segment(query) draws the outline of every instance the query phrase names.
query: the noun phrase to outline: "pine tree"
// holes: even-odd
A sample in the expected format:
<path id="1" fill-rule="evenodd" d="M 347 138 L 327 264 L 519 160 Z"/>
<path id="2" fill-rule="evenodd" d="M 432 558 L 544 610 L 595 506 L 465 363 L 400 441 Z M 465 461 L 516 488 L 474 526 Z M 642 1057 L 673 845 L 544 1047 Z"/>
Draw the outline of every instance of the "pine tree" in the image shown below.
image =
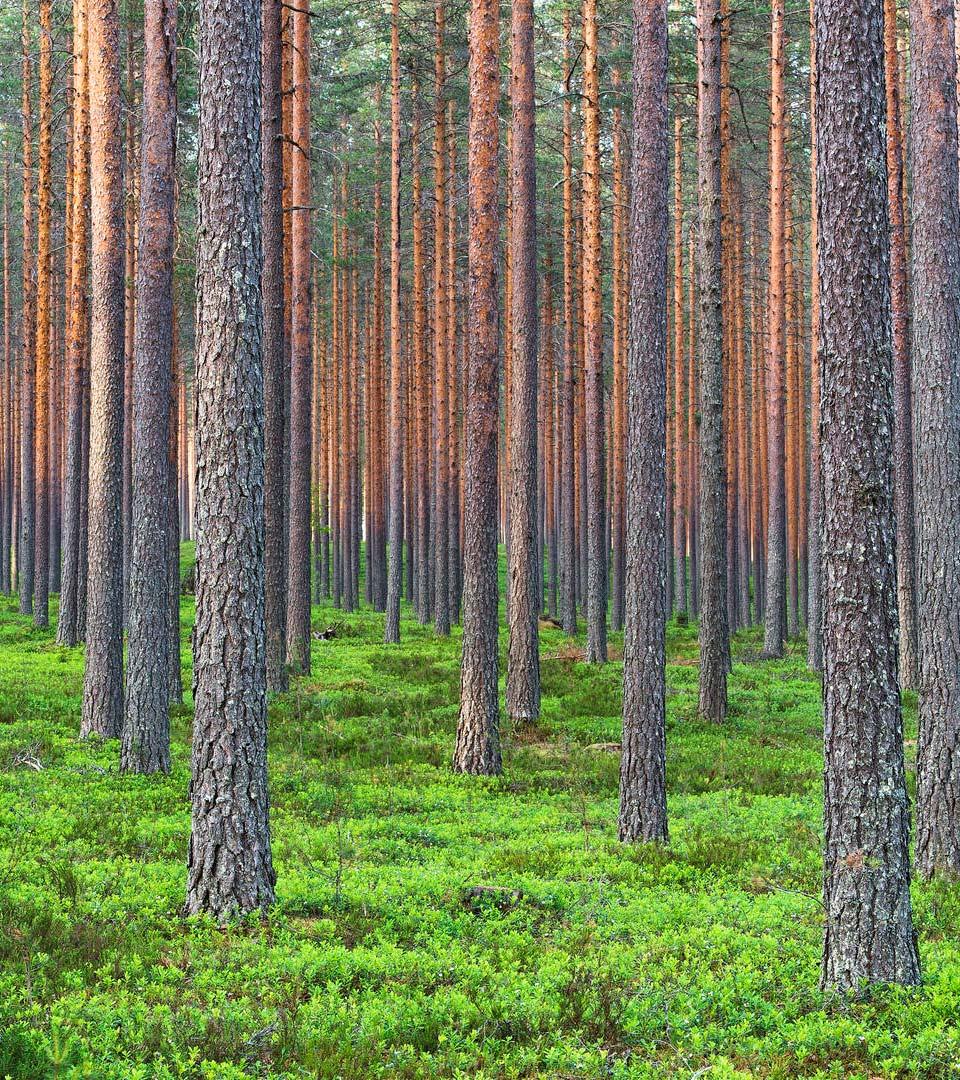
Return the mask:
<path id="1" fill-rule="evenodd" d="M 883 86 L 882 0 L 819 0 L 815 11 L 817 180 L 820 292 L 821 421 L 824 499 L 822 530 L 824 658 L 824 902 L 826 921 L 821 982 L 826 989 L 856 990 L 862 982 L 919 983 L 919 961 L 911 914 L 907 807 L 897 663 L 894 550 L 893 435 L 889 254 Z M 863 169 L 864 159 L 878 163 L 875 169 Z"/>
<path id="2" fill-rule="evenodd" d="M 261 14 L 258 0 L 203 0 L 200 6 L 199 157 L 200 227 L 197 248 L 197 611 L 194 638 L 194 727 L 191 794 L 192 812 L 185 911 L 189 914 L 205 912 L 220 920 L 272 905 L 275 881 L 270 842 L 266 752 L 266 667 L 264 610 L 264 441 L 261 211 L 263 197 L 260 70 Z"/>

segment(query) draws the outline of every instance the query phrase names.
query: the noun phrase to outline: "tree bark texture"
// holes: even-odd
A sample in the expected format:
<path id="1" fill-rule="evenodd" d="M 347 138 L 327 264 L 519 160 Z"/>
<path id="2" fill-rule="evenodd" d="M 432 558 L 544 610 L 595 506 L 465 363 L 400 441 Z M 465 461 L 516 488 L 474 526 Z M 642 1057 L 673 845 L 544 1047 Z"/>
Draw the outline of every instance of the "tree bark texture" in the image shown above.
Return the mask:
<path id="1" fill-rule="evenodd" d="M 175 231 L 176 110 L 176 0 L 145 0 L 143 109 L 137 267 L 133 386 L 132 537 L 129 588 L 126 711 L 121 750 L 121 767 L 129 772 L 169 772 L 170 638 L 170 574 L 168 545 L 170 538 L 170 414 L 173 361 L 173 263 Z"/>
<path id="2" fill-rule="evenodd" d="M 700 327 L 699 386 L 700 421 L 699 510 L 700 584 L 700 648 L 699 715 L 716 723 L 725 719 L 727 703 L 727 675 L 730 664 L 729 634 L 727 621 L 726 480 L 723 404 L 723 351 L 724 333 L 721 207 L 721 42 L 723 31 L 719 0 L 697 0 L 699 98 L 698 102 Z"/>
<path id="3" fill-rule="evenodd" d="M 116 0 L 88 0 L 88 49 L 91 134 L 91 312 L 90 383 L 90 426 L 87 513 L 86 657 L 81 734 L 119 737 L 122 724 L 123 536 L 121 506 L 122 496 L 124 385 L 124 219 L 121 144 L 119 20 Z"/>
<path id="4" fill-rule="evenodd" d="M 498 180 L 499 28 L 499 6 L 496 0 L 471 0 L 469 19 L 470 60 L 469 65 L 470 106 L 468 168 L 472 183 L 469 195 L 469 315 L 472 334 L 468 376 L 467 441 L 464 511 L 463 638 L 461 672 L 461 699 L 453 766 L 456 773 L 499 774 L 502 768 L 499 732 L 498 683 L 498 608 L 497 495 L 499 370 L 497 246 L 500 225 Z"/>
<path id="5" fill-rule="evenodd" d="M 668 189 L 667 15 L 666 0 L 634 0 L 633 143 L 630 230 L 631 235 L 630 318 L 627 411 L 626 618 L 624 644 L 623 719 L 618 835 L 623 841 L 664 841 L 667 837 L 665 759 L 666 485 L 666 406 Z"/>
<path id="6" fill-rule="evenodd" d="M 926 878 L 939 871 L 954 875 L 960 874 L 960 546 L 960 277 L 960 196 L 958 190 L 956 82 L 957 64 L 954 40 L 954 6 L 946 0 L 913 0 L 911 10 L 913 207 L 912 261 L 914 296 L 914 365 L 913 369 L 919 650 L 919 726 L 917 772 L 917 869 Z"/>
<path id="7" fill-rule="evenodd" d="M 540 682 L 538 621 L 540 613 L 539 568 L 543 556 L 538 537 L 537 459 L 538 330 L 536 232 L 535 91 L 533 0 L 512 0 L 512 59 L 511 63 L 513 220 L 512 225 L 512 283 L 513 343 L 510 422 L 510 457 L 509 638 L 506 703 L 508 716 L 519 725 L 535 722 L 540 713 Z"/>
<path id="8" fill-rule="evenodd" d="M 826 920 L 821 981 L 825 989 L 852 990 L 862 982 L 919 982 L 919 963 L 911 915 L 907 806 L 897 665 L 897 625 L 894 538 L 892 358 L 882 30 L 882 0 L 819 0 L 816 10 L 816 87 L 817 181 L 820 293 L 821 428 L 824 507 L 821 535 L 822 551 L 824 644 L 824 901 Z"/>
<path id="9" fill-rule="evenodd" d="M 260 60 L 261 17 L 259 0 L 203 0 L 200 7 L 200 72 L 199 223 L 197 253 L 197 615 L 194 636 L 194 730 L 191 793 L 192 815 L 185 911 L 189 914 L 206 911 L 221 920 L 271 905 L 275 883 L 270 844 L 266 747 L 266 670 L 264 612 L 264 491 L 261 210 L 262 204 Z"/>

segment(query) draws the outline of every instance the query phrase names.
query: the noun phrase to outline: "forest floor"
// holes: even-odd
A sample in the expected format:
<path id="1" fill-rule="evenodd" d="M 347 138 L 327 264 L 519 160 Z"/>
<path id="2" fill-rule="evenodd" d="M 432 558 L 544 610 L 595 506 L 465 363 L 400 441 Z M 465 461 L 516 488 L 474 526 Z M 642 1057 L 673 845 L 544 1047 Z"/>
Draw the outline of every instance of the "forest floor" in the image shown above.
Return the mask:
<path id="1" fill-rule="evenodd" d="M 688 1077 L 944 1077 L 960 1075 L 960 886 L 914 885 L 915 911 L 926 981 L 919 990 L 882 989 L 855 1001 L 826 997 L 817 990 L 821 936 L 821 729 L 818 682 L 806 669 L 799 644 L 783 662 L 760 662 L 754 634 L 736 638 L 728 723 L 719 728 L 696 721 L 696 631 L 671 625 L 668 716 L 669 846 L 624 848 L 616 839 L 621 664 L 587 667 L 580 646 L 556 631 L 542 632 L 543 717 L 536 730 L 504 730 L 504 776 L 487 781 L 450 772 L 458 699 L 458 633 L 442 641 L 404 612 L 401 646 L 382 645 L 383 617 L 314 608 L 315 629 L 339 623 L 337 637 L 313 644 L 313 674 L 270 705 L 270 786 L 278 903 L 268 917 L 225 928 L 181 917 L 189 824 L 190 698 L 173 719 L 173 774 L 163 779 L 120 775 L 117 746 L 78 740 L 82 651 L 61 649 L 4 598 L 0 612 L 0 1078 L 57 1078 Z M 192 599 L 182 605 L 184 676 L 188 688 Z M 908 757 L 914 754 L 915 703 L 907 701 Z"/>

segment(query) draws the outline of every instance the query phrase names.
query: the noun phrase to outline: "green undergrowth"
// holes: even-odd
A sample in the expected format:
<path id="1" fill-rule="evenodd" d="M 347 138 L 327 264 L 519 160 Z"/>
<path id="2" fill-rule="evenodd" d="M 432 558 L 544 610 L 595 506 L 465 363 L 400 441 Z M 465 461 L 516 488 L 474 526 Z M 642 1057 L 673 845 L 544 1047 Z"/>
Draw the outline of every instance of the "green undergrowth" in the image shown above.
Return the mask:
<path id="1" fill-rule="evenodd" d="M 960 891 L 946 883 L 913 887 L 925 982 L 918 991 L 884 989 L 854 1000 L 833 999 L 817 991 L 820 944 L 821 779 L 819 687 L 798 646 L 781 662 L 760 662 L 755 634 L 736 638 L 728 722 L 719 728 L 696 720 L 696 628 L 671 626 L 668 711 L 669 845 L 625 848 L 615 840 L 621 663 L 592 668 L 582 661 L 582 643 L 551 629 L 542 631 L 543 715 L 537 727 L 504 731 L 504 775 L 494 780 L 453 776 L 449 768 L 457 713 L 459 634 L 442 641 L 404 612 L 402 645 L 382 645 L 383 616 L 314 608 L 314 629 L 337 626 L 335 637 L 313 643 L 313 673 L 270 704 L 271 801 L 278 902 L 268 917 L 222 928 L 181 917 L 188 822 L 191 698 L 174 715 L 173 774 L 163 779 L 120 776 L 117 745 L 78 741 L 82 652 L 59 648 L 3 598 L 0 614 L 0 1077 L 193 1078 L 664 1077 L 946 1077 L 960 1075 Z M 188 691 L 192 598 L 183 596 L 183 674 Z M 908 757 L 913 755 L 914 704 L 908 700 Z"/>

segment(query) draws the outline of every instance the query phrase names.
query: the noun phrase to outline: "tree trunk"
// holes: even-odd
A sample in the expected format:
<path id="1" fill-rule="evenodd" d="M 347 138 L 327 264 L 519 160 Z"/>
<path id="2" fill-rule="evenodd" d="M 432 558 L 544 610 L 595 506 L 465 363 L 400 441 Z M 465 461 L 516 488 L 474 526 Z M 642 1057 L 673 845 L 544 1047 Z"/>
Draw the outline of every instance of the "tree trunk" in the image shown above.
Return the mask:
<path id="1" fill-rule="evenodd" d="M 88 315 L 87 280 L 89 269 L 88 250 L 89 148 L 90 130 L 87 53 L 87 0 L 76 0 L 74 7 L 73 57 L 74 61 L 73 171 L 72 175 L 71 262 L 68 299 L 66 464 L 64 490 L 63 534 L 63 564 L 58 616 L 57 643 L 67 647 L 78 643 L 78 610 L 80 575 L 80 542 L 83 439 L 83 387 L 86 362 Z"/>
<path id="2" fill-rule="evenodd" d="M 512 281 L 513 342 L 510 422 L 510 527 L 508 616 L 509 638 L 506 701 L 508 716 L 519 726 L 535 722 L 540 714 L 540 683 L 538 622 L 540 611 L 537 500 L 538 354 L 536 168 L 535 153 L 535 80 L 533 0 L 513 0 L 511 39 L 512 162 L 511 185 L 513 204 L 512 239 Z"/>
<path id="3" fill-rule="evenodd" d="M 123 12 L 126 23 L 126 79 L 125 98 L 120 103 L 125 112 L 124 171 L 123 179 L 125 268 L 124 273 L 124 377 L 122 493 L 123 552 L 123 621 L 126 628 L 129 600 L 129 587 L 133 537 L 132 494 L 133 450 L 133 377 L 135 342 L 135 323 L 137 199 L 136 127 L 137 94 L 133 55 L 133 22 L 132 9 L 128 5 Z"/>
<path id="4" fill-rule="evenodd" d="M 766 368 L 768 521 L 765 612 L 763 656 L 782 657 L 786 628 L 786 551 L 784 359 L 786 346 L 786 316 L 784 240 L 786 212 L 785 183 L 784 0 L 774 0 L 772 11 L 771 68 L 770 175 L 770 230 L 769 339 Z"/>
<path id="5" fill-rule="evenodd" d="M 577 630 L 577 586 L 575 487 L 576 482 L 574 420 L 577 351 L 575 338 L 573 246 L 574 242 L 572 156 L 572 107 L 570 89 L 571 68 L 570 15 L 569 6 L 563 6 L 563 65 L 565 93 L 563 104 L 563 310 L 564 323 L 560 442 L 561 529 L 559 562 L 561 619 L 565 633 L 573 637 Z"/>
<path id="6" fill-rule="evenodd" d="M 602 304 L 602 259 L 599 127 L 598 33 L 596 0 L 583 0 L 583 90 L 584 112 L 583 192 L 583 262 L 586 436 L 587 466 L 587 541 L 588 545 L 587 590 L 587 639 L 586 658 L 588 662 L 605 663 L 607 658 L 607 577 L 605 447 Z"/>
<path id="7" fill-rule="evenodd" d="M 808 615 L 807 620 L 808 664 L 815 672 L 821 672 L 823 665 L 822 621 L 822 585 L 820 547 L 821 523 L 823 506 L 820 431 L 819 290 L 819 265 L 818 212 L 816 182 L 817 171 L 815 98 L 816 94 L 816 58 L 814 13 L 811 9 L 810 19 L 811 59 L 810 92 L 811 144 L 811 196 L 810 219 L 811 274 L 810 407 L 810 490 L 808 520 Z"/>
<path id="8" fill-rule="evenodd" d="M 292 670 L 299 674 L 309 674 L 311 669 L 311 631 L 310 552 L 312 383 L 311 274 L 310 89 L 310 16 L 307 10 L 297 8 L 292 12 L 293 30 L 292 66 L 291 155 L 292 205 L 291 210 L 291 329 L 289 531 L 287 598 L 287 659 Z"/>
<path id="9" fill-rule="evenodd" d="M 631 246 L 630 336 L 628 385 L 626 622 L 624 644 L 623 725 L 618 832 L 621 841 L 666 841 L 667 833 L 665 767 L 666 486 L 666 402 L 668 200 L 667 0 L 634 0 L 633 149 L 631 199 Z"/>
<path id="10" fill-rule="evenodd" d="M 2 259 L 3 287 L 2 303 L 3 325 L 3 390 L 2 445 L 3 465 L 2 480 L 3 484 L 2 499 L 0 503 L 0 591 L 5 595 L 11 593 L 13 581 L 11 560 L 14 530 L 14 402 L 15 382 L 11 347 L 10 254 L 9 234 L 10 230 L 9 212 L 10 204 L 9 158 L 5 153 L 3 167 L 3 246 Z"/>
<path id="11" fill-rule="evenodd" d="M 39 110 L 37 200 L 37 281 L 35 373 L 35 506 L 34 625 L 44 628 L 49 624 L 49 609 L 51 476 L 50 441 L 52 298 L 51 228 L 52 146 L 52 79 L 51 0 L 40 0 Z"/>
<path id="12" fill-rule="evenodd" d="M 446 129 L 444 30 L 444 0 L 436 0 L 435 15 L 434 216 L 434 420 L 432 450 L 435 462 L 433 555 L 434 561 L 434 615 L 436 632 L 443 637 L 450 633 L 449 600 L 448 528 L 449 474 L 448 445 L 448 366 L 450 362 L 450 345 L 448 339 L 446 267 L 447 258 L 446 235 L 447 216 L 446 197 Z"/>
<path id="13" fill-rule="evenodd" d="M 960 388 L 956 361 L 960 348 L 960 265 L 956 254 L 960 243 L 960 195 L 958 189 L 955 26 L 953 5 L 937 0 L 915 0 L 910 4 L 913 120 L 913 194 L 912 275 L 915 299 L 913 375 L 919 653 L 919 726 L 917 772 L 917 869 L 924 878 L 940 871 L 955 877 L 960 871 L 960 614 L 960 551 L 955 540 L 960 532 Z"/>
<path id="14" fill-rule="evenodd" d="M 33 256 L 33 212 L 32 101 L 31 92 L 32 74 L 31 11 L 27 0 L 23 0 L 21 45 L 22 57 L 22 260 L 20 418 L 20 523 L 17 565 L 19 584 L 19 610 L 21 614 L 32 614 L 35 570 L 35 382 L 36 280 Z"/>
<path id="15" fill-rule="evenodd" d="M 431 451 L 430 424 L 430 390 L 431 376 L 430 359 L 425 345 L 426 325 L 422 208 L 422 180 L 420 168 L 420 107 L 418 86 L 415 81 L 413 89 L 413 114 L 411 138 L 412 176 L 413 335 L 412 342 L 416 389 L 415 401 L 417 438 L 416 443 L 417 539 L 416 573 L 417 579 L 417 599 L 416 608 L 418 621 L 424 625 L 429 622 L 431 610 L 431 518 L 430 455 Z"/>
<path id="16" fill-rule="evenodd" d="M 897 617 L 895 601 L 891 337 L 882 42 L 882 0 L 819 0 L 816 9 L 816 99 L 818 224 L 821 309 L 819 353 L 822 365 L 821 427 L 824 494 L 822 545 L 824 624 L 824 902 L 826 918 L 821 984 L 825 989 L 854 990 L 864 981 L 918 984 L 920 976 L 909 889 L 908 822 L 897 667 Z"/>
<path id="17" fill-rule="evenodd" d="M 615 63 L 611 73 L 612 89 L 616 96 L 613 111 L 613 169 L 612 188 L 613 220 L 611 244 L 612 253 L 613 331 L 613 368 L 610 465 L 608 472 L 611 489 L 609 522 L 611 537 L 612 570 L 610 616 L 611 628 L 620 632 L 624 627 L 625 589 L 625 547 L 626 539 L 625 512 L 626 374 L 627 304 L 625 293 L 627 273 L 625 269 L 625 213 L 623 131 L 623 110 L 620 102 L 621 78 L 619 66 Z M 614 40 L 614 48 L 619 47 L 619 41 Z"/>
<path id="18" fill-rule="evenodd" d="M 391 31 L 391 189 L 390 212 L 391 225 L 390 242 L 390 358 L 391 366 L 390 495 L 387 594 L 387 609 L 385 623 L 385 642 L 398 643 L 400 639 L 399 621 L 403 563 L 403 497 L 404 479 L 403 458 L 405 426 L 407 419 L 401 343 L 401 180 L 401 121 L 399 31 L 399 0 L 392 0 Z"/>
<path id="19" fill-rule="evenodd" d="M 723 350 L 724 334 L 721 205 L 721 39 L 724 31 L 719 0 L 697 0 L 699 97 L 698 101 L 700 328 L 700 457 L 699 474 L 700 598 L 700 674 L 698 714 L 717 723 L 725 719 L 730 652 L 727 616 L 726 504 L 725 447 L 723 411 Z"/>
<path id="20" fill-rule="evenodd" d="M 199 156 L 200 225 L 197 248 L 197 615 L 194 636 L 194 697 L 196 702 L 191 790 L 192 815 L 185 911 L 189 914 L 206 912 L 221 920 L 268 906 L 275 900 L 268 814 L 266 743 L 266 671 L 264 617 L 264 491 L 261 214 L 262 208 L 260 58 L 261 17 L 259 0 L 203 0 L 200 7 Z"/>
<path id="21" fill-rule="evenodd" d="M 262 142 L 264 194 L 262 211 L 263 231 L 263 335 L 265 427 L 265 581 L 267 672 L 267 689 L 272 692 L 284 692 L 289 685 L 286 661 L 287 609 L 287 576 L 284 508 L 288 497 L 284 487 L 285 431 L 285 374 L 284 343 L 286 320 L 284 297 L 283 212 L 282 204 L 283 162 L 281 84 L 282 52 L 281 42 L 281 0 L 262 0 Z"/>
<path id="22" fill-rule="evenodd" d="M 87 550 L 88 572 L 86 594 L 86 655 L 81 736 L 119 737 L 122 721 L 123 544 L 122 512 L 124 381 L 124 220 L 121 142 L 119 23 L 116 0 L 88 0 L 88 51 L 91 127 L 91 276 L 90 421 Z"/>
<path id="23" fill-rule="evenodd" d="M 686 513 L 688 480 L 686 467 L 688 455 L 685 394 L 686 386 L 684 329 L 683 318 L 683 206 L 682 183 L 682 120 L 677 114 L 674 127 L 674 275 L 673 283 L 674 341 L 673 401 L 675 438 L 673 483 L 674 489 L 673 535 L 674 605 L 680 620 L 686 620 L 688 612 L 687 601 L 687 565 L 686 538 L 688 522 Z"/>
<path id="24" fill-rule="evenodd" d="M 463 621 L 463 645 L 461 669 L 461 699 L 453 767 L 456 772 L 499 775 L 502 768 L 499 733 L 498 672 L 497 460 L 499 377 L 497 242 L 500 224 L 498 169 L 499 41 L 499 7 L 495 0 L 471 0 L 469 19 L 470 58 L 469 63 L 470 114 L 468 147 L 469 199 L 469 313 L 472 332 L 467 417 Z"/>
<path id="25" fill-rule="evenodd" d="M 133 387 L 133 469 L 132 488 L 133 528 L 129 586 L 127 695 L 120 768 L 138 773 L 169 772 L 170 637 L 169 624 L 170 411 L 173 358 L 173 263 L 175 231 L 176 99 L 176 0 L 145 0 L 143 106 L 139 213 Z"/>

